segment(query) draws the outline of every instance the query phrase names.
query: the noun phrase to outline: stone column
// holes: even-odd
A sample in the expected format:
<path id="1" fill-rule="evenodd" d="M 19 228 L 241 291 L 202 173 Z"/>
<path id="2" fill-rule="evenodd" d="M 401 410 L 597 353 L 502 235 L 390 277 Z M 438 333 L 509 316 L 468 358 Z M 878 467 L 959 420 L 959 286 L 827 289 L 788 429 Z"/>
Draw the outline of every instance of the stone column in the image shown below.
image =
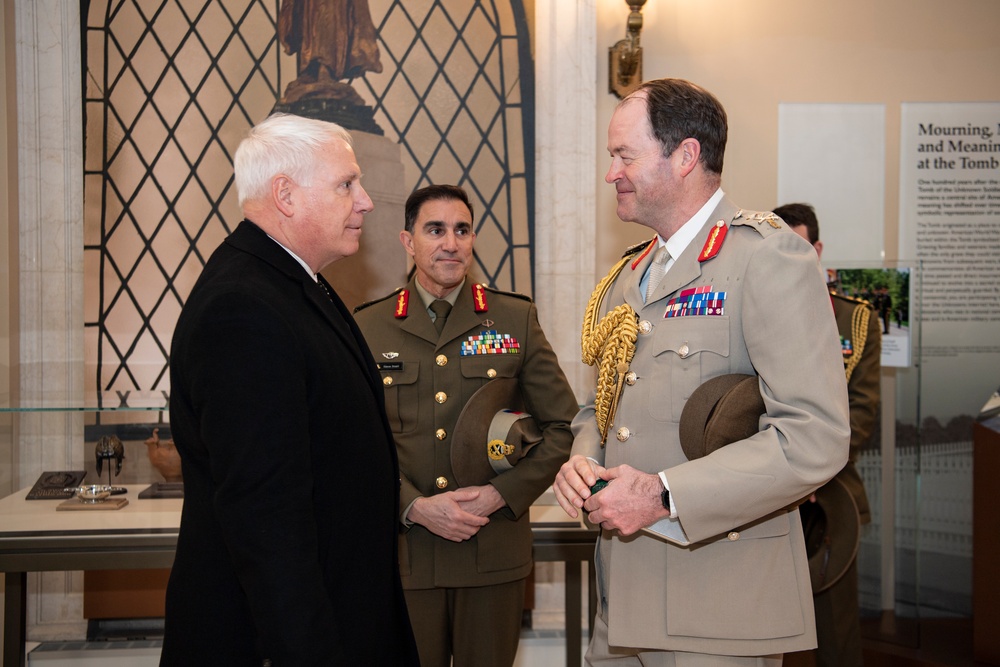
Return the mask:
<path id="1" fill-rule="evenodd" d="M 19 400 L 24 405 L 83 405 L 83 148 L 81 55 L 79 3 L 56 0 L 15 0 L 18 138 L 19 260 Z M 78 468 L 82 465 L 83 415 L 78 412 L 48 412 L 20 415 L 15 456 L 15 488 L 30 485 L 42 470 Z M 28 636 L 33 640 L 83 635 L 81 573 L 37 573 L 28 579 Z"/>
<path id="2" fill-rule="evenodd" d="M 596 88 L 595 60 L 596 10 L 595 0 L 578 0 L 574 2 L 539 2 L 535 4 L 536 112 L 536 218 L 535 293 L 540 321 L 578 398 L 582 402 L 594 386 L 593 370 L 581 362 L 580 338 L 584 309 L 595 284 L 595 202 L 594 191 Z"/>
<path id="3" fill-rule="evenodd" d="M 535 53 L 536 107 L 535 296 L 540 322 L 580 403 L 594 387 L 593 369 L 581 362 L 580 337 L 584 309 L 596 281 L 594 277 L 596 220 L 594 190 L 596 90 L 596 0 L 568 2 L 535 2 Z M 562 568 L 551 562 L 535 563 L 535 618 L 541 625 L 564 616 L 563 604 L 566 581 Z"/>

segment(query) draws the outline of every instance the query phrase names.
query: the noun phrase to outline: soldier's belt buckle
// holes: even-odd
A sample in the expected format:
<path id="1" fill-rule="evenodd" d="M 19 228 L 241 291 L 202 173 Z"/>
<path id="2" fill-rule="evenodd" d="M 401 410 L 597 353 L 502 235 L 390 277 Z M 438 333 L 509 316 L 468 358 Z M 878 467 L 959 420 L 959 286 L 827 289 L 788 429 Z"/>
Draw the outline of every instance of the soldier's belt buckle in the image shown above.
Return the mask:
<path id="1" fill-rule="evenodd" d="M 488 454 L 490 459 L 498 461 L 503 459 L 507 456 L 514 453 L 515 447 L 506 443 L 502 440 L 497 439 L 489 442 L 487 446 Z"/>

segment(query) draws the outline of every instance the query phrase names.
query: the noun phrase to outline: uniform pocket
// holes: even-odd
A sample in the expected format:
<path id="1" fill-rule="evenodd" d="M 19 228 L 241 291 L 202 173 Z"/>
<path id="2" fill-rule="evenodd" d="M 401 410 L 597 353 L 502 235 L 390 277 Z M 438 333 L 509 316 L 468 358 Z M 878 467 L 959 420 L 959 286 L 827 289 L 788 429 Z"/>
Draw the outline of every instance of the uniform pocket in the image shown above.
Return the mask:
<path id="1" fill-rule="evenodd" d="M 459 358 L 462 377 L 461 396 L 463 405 L 481 388 L 491 380 L 503 378 L 508 379 L 517 377 L 521 367 L 521 355 L 472 355 Z"/>
<path id="2" fill-rule="evenodd" d="M 529 567 L 532 557 L 532 544 L 528 514 L 515 521 L 504 518 L 499 511 L 490 516 L 491 525 L 477 534 L 477 568 L 480 573 L 500 572 Z"/>
<path id="3" fill-rule="evenodd" d="M 795 636 L 804 632 L 805 624 L 802 612 L 802 596 L 796 583 L 794 553 L 788 522 L 799 519 L 797 513 L 783 511 L 772 518 L 740 529 L 696 549 L 676 553 L 679 557 L 668 560 L 670 575 L 667 579 L 668 634 L 696 637 L 752 640 Z M 703 591 L 713 591 L 718 594 L 705 595 Z"/>
<path id="4" fill-rule="evenodd" d="M 463 377 L 468 379 L 479 378 L 486 380 L 497 378 L 511 378 L 517 376 L 520 365 L 519 355 L 472 355 L 459 358 Z"/>
<path id="5" fill-rule="evenodd" d="M 649 344 L 650 354 L 653 358 L 648 376 L 650 386 L 658 389 L 648 392 L 648 409 L 650 417 L 657 421 L 669 421 L 678 422 L 685 403 L 690 396 L 702 383 L 704 379 L 729 372 L 730 333 L 728 316 L 688 316 L 665 319 L 658 323 L 653 330 Z"/>
<path id="6" fill-rule="evenodd" d="M 411 430 L 417 429 L 418 421 L 418 401 L 416 384 L 419 376 L 419 361 L 402 362 L 400 370 L 380 370 L 384 388 L 386 412 L 391 429 L 395 433 L 404 433 L 403 426 L 408 424 Z"/>

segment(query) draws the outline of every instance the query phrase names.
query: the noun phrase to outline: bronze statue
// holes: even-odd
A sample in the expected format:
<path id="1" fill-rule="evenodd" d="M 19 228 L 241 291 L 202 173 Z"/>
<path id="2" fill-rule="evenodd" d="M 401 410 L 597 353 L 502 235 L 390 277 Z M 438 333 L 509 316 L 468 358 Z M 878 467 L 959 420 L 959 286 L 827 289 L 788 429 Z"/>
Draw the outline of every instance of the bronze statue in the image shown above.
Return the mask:
<path id="1" fill-rule="evenodd" d="M 292 105 L 297 102 L 310 99 L 339 100 L 355 106 L 364 106 L 363 100 L 351 86 L 339 80 L 360 77 L 367 71 L 378 73 L 382 72 L 374 25 L 371 17 L 368 0 L 282 0 L 278 20 L 278 36 L 287 54 L 297 54 L 297 78 L 286 87 L 280 105 Z"/>

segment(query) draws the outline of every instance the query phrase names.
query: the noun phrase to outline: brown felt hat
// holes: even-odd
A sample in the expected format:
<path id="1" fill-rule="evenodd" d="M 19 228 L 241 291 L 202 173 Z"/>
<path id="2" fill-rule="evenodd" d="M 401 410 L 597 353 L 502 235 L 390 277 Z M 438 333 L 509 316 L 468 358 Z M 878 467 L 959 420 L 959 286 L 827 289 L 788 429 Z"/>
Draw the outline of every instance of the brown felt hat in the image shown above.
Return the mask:
<path id="1" fill-rule="evenodd" d="M 756 375 L 731 374 L 715 377 L 705 382 L 693 392 L 683 408 L 679 425 L 679 436 L 682 449 L 689 460 L 697 459 L 733 442 L 747 438 L 758 432 L 760 416 L 766 411 L 760 392 Z"/>
<path id="2" fill-rule="evenodd" d="M 858 507 L 848 488 L 838 478 L 834 478 L 816 491 L 816 501 L 806 500 L 799 508 L 804 532 L 812 589 L 814 594 L 821 593 L 837 582 L 846 573 L 858 552 L 860 537 L 860 519 Z"/>
<path id="3" fill-rule="evenodd" d="M 523 402 L 515 378 L 493 379 L 474 394 L 463 408 L 457 420 L 451 450 L 451 463 L 456 480 L 460 486 L 476 486 L 485 484 L 496 475 L 512 468 L 528 451 L 542 440 L 542 434 L 537 424 L 530 414 L 523 412 Z"/>

